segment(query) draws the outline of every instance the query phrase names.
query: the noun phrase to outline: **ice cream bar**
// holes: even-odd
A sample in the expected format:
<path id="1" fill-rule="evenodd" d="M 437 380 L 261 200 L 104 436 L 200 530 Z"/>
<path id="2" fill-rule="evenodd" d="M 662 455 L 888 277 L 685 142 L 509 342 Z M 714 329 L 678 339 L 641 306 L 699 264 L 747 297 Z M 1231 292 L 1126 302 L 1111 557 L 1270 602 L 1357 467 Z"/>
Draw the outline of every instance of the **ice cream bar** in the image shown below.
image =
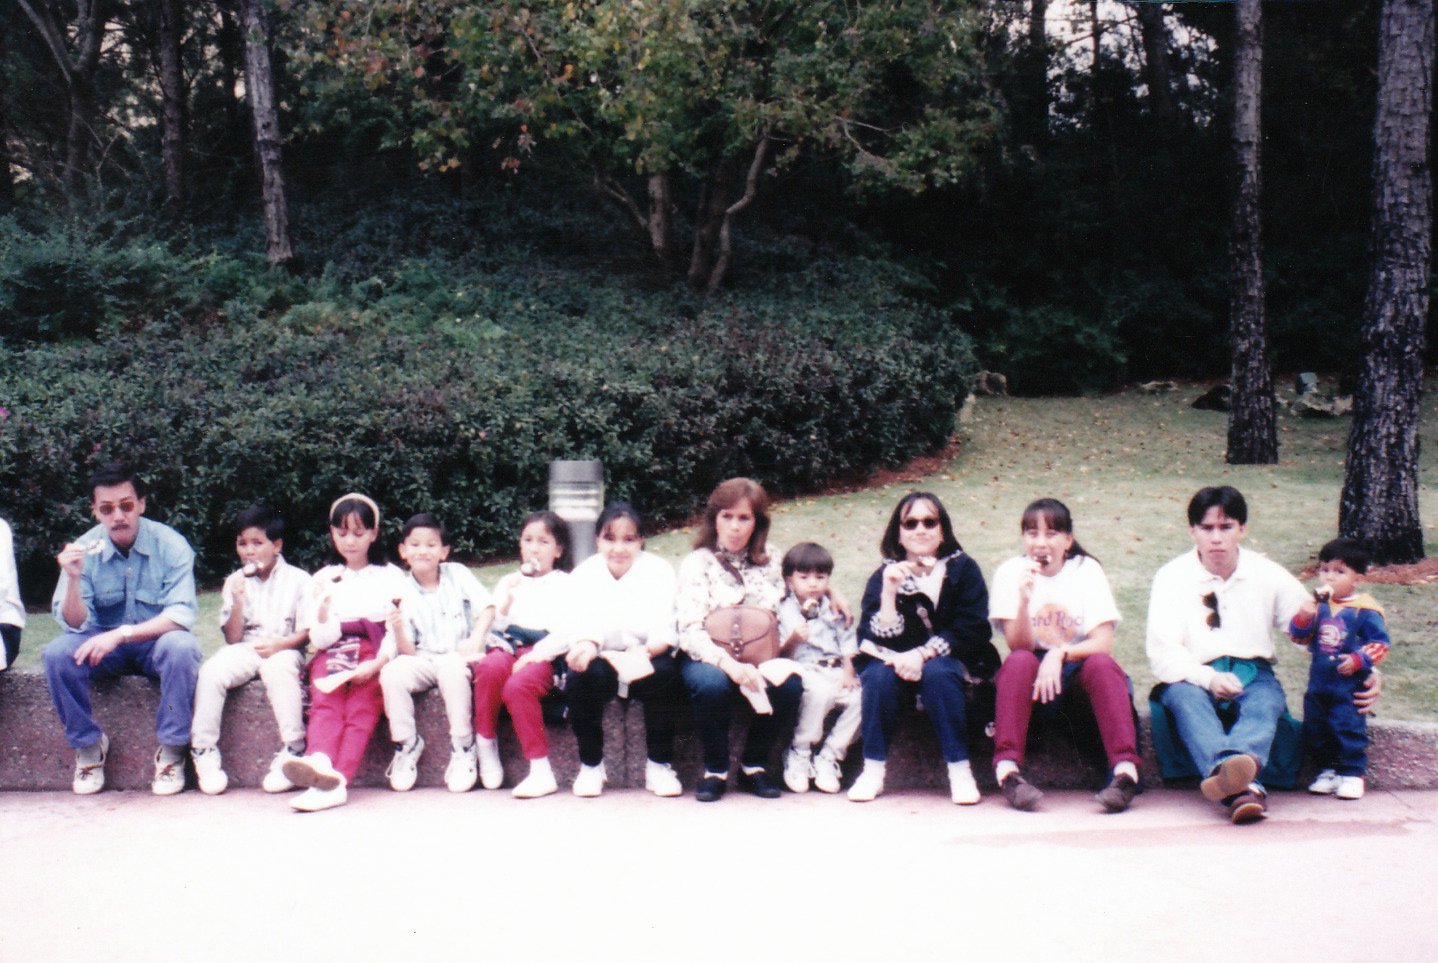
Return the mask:
<path id="1" fill-rule="evenodd" d="M 800 607 L 802 613 L 805 619 L 812 620 L 818 617 L 820 609 L 820 600 L 816 598 L 812 598 L 803 602 Z"/>
<path id="2" fill-rule="evenodd" d="M 915 564 L 921 575 L 925 575 L 932 571 L 937 563 L 936 557 L 927 555 L 921 556 L 915 559 Z"/>
<path id="3" fill-rule="evenodd" d="M 256 576 L 259 572 L 259 566 L 253 562 L 247 562 L 242 569 L 242 574 L 246 577 L 251 577 Z"/>
<path id="4" fill-rule="evenodd" d="M 521 576 L 532 577 L 538 574 L 539 566 L 531 561 L 526 561 L 521 564 L 520 569 Z"/>
<path id="5" fill-rule="evenodd" d="M 85 545 L 84 549 L 85 555 L 98 555 L 104 550 L 104 539 L 97 539 Z"/>

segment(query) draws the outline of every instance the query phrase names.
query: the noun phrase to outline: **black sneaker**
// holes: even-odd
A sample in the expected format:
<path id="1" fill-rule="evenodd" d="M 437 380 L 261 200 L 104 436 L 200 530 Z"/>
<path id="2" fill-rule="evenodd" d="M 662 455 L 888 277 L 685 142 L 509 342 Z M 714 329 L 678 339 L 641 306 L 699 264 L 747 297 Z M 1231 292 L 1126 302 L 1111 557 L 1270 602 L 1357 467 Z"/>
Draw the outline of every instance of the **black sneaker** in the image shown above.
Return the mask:
<path id="1" fill-rule="evenodd" d="M 1137 783 L 1126 774 L 1120 774 L 1113 777 L 1107 786 L 1096 795 L 1096 799 L 1101 803 L 1106 811 L 1110 813 L 1122 812 L 1128 808 L 1138 791 Z"/>
<path id="2" fill-rule="evenodd" d="M 719 800 L 724 794 L 727 787 L 727 780 L 719 777 L 705 775 L 698 783 L 696 789 L 696 799 L 701 802 L 711 802 Z"/>
<path id="3" fill-rule="evenodd" d="M 770 799 L 779 797 L 781 793 L 777 785 L 771 780 L 766 771 L 760 770 L 751 774 L 741 770 L 738 779 L 738 788 L 762 798 Z"/>
<path id="4" fill-rule="evenodd" d="M 1014 809 L 1021 811 L 1030 811 L 1034 809 L 1043 797 L 1043 793 L 1023 778 L 1017 771 L 1007 776 L 1000 784 L 1000 790 L 1004 797 Z"/>

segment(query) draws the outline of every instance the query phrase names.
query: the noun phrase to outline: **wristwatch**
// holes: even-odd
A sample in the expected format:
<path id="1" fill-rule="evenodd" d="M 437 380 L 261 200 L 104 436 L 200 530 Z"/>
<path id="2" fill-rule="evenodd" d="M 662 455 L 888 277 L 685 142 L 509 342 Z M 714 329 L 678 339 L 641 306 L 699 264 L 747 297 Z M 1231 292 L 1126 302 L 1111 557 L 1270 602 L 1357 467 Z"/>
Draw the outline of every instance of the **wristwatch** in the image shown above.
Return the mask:
<path id="1" fill-rule="evenodd" d="M 121 627 L 120 631 L 122 642 L 127 643 L 131 642 L 134 634 L 134 629 L 132 625 L 126 624 Z"/>

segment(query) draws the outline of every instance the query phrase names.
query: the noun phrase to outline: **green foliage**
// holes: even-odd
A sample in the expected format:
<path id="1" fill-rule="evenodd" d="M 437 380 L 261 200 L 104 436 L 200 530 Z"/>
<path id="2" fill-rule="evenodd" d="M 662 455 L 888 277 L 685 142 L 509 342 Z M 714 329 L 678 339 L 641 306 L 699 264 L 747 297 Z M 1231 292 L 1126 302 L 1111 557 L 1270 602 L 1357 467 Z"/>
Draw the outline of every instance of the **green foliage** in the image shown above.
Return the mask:
<path id="1" fill-rule="evenodd" d="M 945 442 L 974 366 L 967 339 L 935 313 L 896 291 L 891 277 L 902 273 L 879 261 L 820 262 L 803 274 L 771 277 L 765 289 L 694 304 L 684 292 L 636 292 L 617 281 L 556 270 L 542 263 L 510 262 L 440 271 L 437 264 L 413 257 L 352 283 L 320 278 L 310 284 L 310 298 L 261 310 L 243 299 L 248 290 L 273 303 L 297 292 L 281 292 L 243 274 L 232 261 L 192 262 L 176 282 L 181 291 L 202 284 L 195 264 L 210 263 L 221 280 L 224 317 L 200 314 L 201 325 L 156 320 L 139 332 L 119 331 L 102 342 L 0 347 L 0 365 L 9 373 L 0 400 L 0 484 L 9 494 L 17 545 L 31 598 L 53 583 L 53 551 L 89 524 L 82 480 L 100 462 L 123 456 L 142 466 L 153 487 L 150 514 L 179 528 L 200 551 L 200 574 L 212 579 L 234 564 L 226 520 L 240 508 L 259 500 L 277 506 L 292 521 L 286 552 L 302 565 L 317 565 L 327 548 L 323 517 L 330 500 L 355 489 L 372 494 L 387 512 L 384 536 L 392 540 L 409 512 L 432 510 L 447 520 L 457 551 L 492 554 L 511 546 L 520 517 L 544 501 L 551 458 L 599 458 L 606 464 L 610 497 L 631 498 L 657 519 L 684 518 L 720 479 L 738 473 L 757 475 L 777 493 L 813 489 L 840 478 L 857 477 Z"/>

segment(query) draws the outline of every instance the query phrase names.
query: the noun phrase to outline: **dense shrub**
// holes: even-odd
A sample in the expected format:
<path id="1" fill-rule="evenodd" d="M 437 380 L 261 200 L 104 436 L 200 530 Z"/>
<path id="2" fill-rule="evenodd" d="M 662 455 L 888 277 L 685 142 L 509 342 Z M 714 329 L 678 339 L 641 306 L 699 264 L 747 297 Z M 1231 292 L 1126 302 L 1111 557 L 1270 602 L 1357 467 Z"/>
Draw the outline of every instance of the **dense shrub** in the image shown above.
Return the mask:
<path id="1" fill-rule="evenodd" d="M 328 546 L 322 517 L 332 498 L 352 488 L 371 493 L 388 513 L 383 532 L 391 543 L 407 513 L 429 509 L 447 520 L 459 552 L 485 554 L 510 548 L 519 518 L 545 500 L 549 460 L 597 457 L 606 464 L 609 497 L 629 497 L 660 520 L 689 515 L 716 481 L 736 473 L 754 474 L 777 492 L 795 493 L 942 445 L 975 366 L 964 334 L 899 292 L 892 266 L 848 260 L 773 280 L 768 288 L 700 303 L 668 290 L 641 294 L 620 284 L 524 264 L 440 277 L 421 264 L 397 263 L 367 281 L 319 282 L 312 292 L 326 296 L 267 313 L 247 300 L 239 279 L 224 292 L 227 323 L 152 322 L 142 333 L 119 332 L 100 343 L 0 347 L 6 377 L 0 403 L 0 490 L 6 490 L 28 598 L 43 598 L 54 584 L 53 552 L 89 525 L 83 478 L 97 464 L 122 455 L 143 466 L 153 488 L 149 514 L 179 528 L 197 546 L 201 577 L 214 579 L 234 563 L 227 517 L 254 500 L 275 504 L 292 520 L 286 554 L 303 565 L 317 565 Z"/>

